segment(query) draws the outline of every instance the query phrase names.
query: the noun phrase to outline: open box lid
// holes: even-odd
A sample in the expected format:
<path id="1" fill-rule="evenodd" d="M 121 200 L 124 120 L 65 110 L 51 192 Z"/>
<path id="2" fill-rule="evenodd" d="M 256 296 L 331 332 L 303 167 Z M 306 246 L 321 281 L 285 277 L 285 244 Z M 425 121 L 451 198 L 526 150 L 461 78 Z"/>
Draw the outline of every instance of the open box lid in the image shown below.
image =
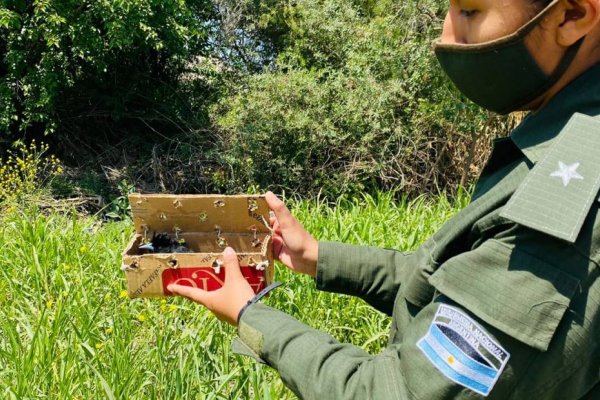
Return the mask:
<path id="1" fill-rule="evenodd" d="M 213 232 L 219 229 L 223 232 L 231 232 L 248 233 L 252 227 L 256 226 L 256 232 L 265 233 L 270 231 L 267 225 L 269 220 L 269 209 L 265 200 L 264 196 L 242 195 L 225 196 L 221 195 L 191 195 L 149 194 L 133 193 L 128 196 L 132 211 L 133 220 L 136 232 L 140 234 L 156 232 L 173 232 L 178 228 L 180 232 Z"/>

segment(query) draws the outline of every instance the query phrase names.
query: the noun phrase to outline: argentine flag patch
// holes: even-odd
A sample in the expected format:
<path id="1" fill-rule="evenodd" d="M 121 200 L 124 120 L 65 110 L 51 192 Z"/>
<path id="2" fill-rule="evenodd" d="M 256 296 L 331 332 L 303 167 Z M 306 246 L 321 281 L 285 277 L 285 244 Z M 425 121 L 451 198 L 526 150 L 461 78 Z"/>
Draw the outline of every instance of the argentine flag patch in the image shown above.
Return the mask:
<path id="1" fill-rule="evenodd" d="M 510 354 L 485 332 L 483 328 L 463 312 L 456 308 L 441 304 L 427 333 L 417 344 L 421 351 L 441 373 L 451 380 L 484 396 L 489 394 L 509 360 Z"/>

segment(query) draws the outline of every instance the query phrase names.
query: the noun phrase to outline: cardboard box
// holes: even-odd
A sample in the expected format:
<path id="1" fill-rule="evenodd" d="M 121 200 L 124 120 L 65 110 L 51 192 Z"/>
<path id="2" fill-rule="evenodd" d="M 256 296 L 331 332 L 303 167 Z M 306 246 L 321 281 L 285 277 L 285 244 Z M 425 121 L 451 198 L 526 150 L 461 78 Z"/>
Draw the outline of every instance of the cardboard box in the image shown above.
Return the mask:
<path id="1" fill-rule="evenodd" d="M 172 295 L 166 288 L 172 282 L 208 290 L 217 290 L 224 282 L 227 267 L 222 264 L 222 253 L 225 247 L 230 246 L 237 252 L 242 272 L 256 293 L 272 282 L 274 270 L 270 227 L 268 223 L 269 209 L 263 196 L 178 195 L 148 194 L 135 193 L 129 196 L 136 233 L 125 249 L 122 258 L 122 269 L 125 273 L 129 297 L 160 297 Z M 146 253 L 139 247 L 151 241 L 153 234 L 166 233 L 172 238 L 184 243 L 191 253 Z"/>

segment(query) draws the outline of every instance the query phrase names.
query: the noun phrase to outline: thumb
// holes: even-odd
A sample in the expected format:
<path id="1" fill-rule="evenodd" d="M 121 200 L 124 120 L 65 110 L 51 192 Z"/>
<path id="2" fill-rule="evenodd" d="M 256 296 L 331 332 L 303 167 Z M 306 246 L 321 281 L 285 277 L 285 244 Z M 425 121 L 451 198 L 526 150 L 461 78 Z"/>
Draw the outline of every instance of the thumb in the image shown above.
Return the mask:
<path id="1" fill-rule="evenodd" d="M 283 230 L 291 228 L 295 225 L 296 221 L 283 201 L 278 198 L 275 194 L 269 191 L 265 195 L 265 199 L 270 209 L 274 212 L 280 227 Z"/>
<path id="2" fill-rule="evenodd" d="M 241 271 L 239 263 L 236 252 L 231 247 L 227 247 L 223 253 L 223 262 L 226 268 L 225 281 L 232 279 L 236 279 L 242 277 L 243 277 Z"/>
<path id="3" fill-rule="evenodd" d="M 206 306 L 208 301 L 209 292 L 201 289 L 179 284 L 171 284 L 167 286 L 167 290 L 174 294 L 182 296 Z"/>

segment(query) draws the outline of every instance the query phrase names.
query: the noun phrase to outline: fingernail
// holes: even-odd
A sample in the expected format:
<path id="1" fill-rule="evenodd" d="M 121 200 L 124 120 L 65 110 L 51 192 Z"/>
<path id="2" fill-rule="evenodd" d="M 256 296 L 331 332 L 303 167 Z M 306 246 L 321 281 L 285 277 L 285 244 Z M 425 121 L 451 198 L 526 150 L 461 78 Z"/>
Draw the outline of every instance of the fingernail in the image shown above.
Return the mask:
<path id="1" fill-rule="evenodd" d="M 232 256 L 232 255 L 234 256 L 236 255 L 235 250 L 231 247 L 226 247 L 223 254 L 225 255 Z"/>

